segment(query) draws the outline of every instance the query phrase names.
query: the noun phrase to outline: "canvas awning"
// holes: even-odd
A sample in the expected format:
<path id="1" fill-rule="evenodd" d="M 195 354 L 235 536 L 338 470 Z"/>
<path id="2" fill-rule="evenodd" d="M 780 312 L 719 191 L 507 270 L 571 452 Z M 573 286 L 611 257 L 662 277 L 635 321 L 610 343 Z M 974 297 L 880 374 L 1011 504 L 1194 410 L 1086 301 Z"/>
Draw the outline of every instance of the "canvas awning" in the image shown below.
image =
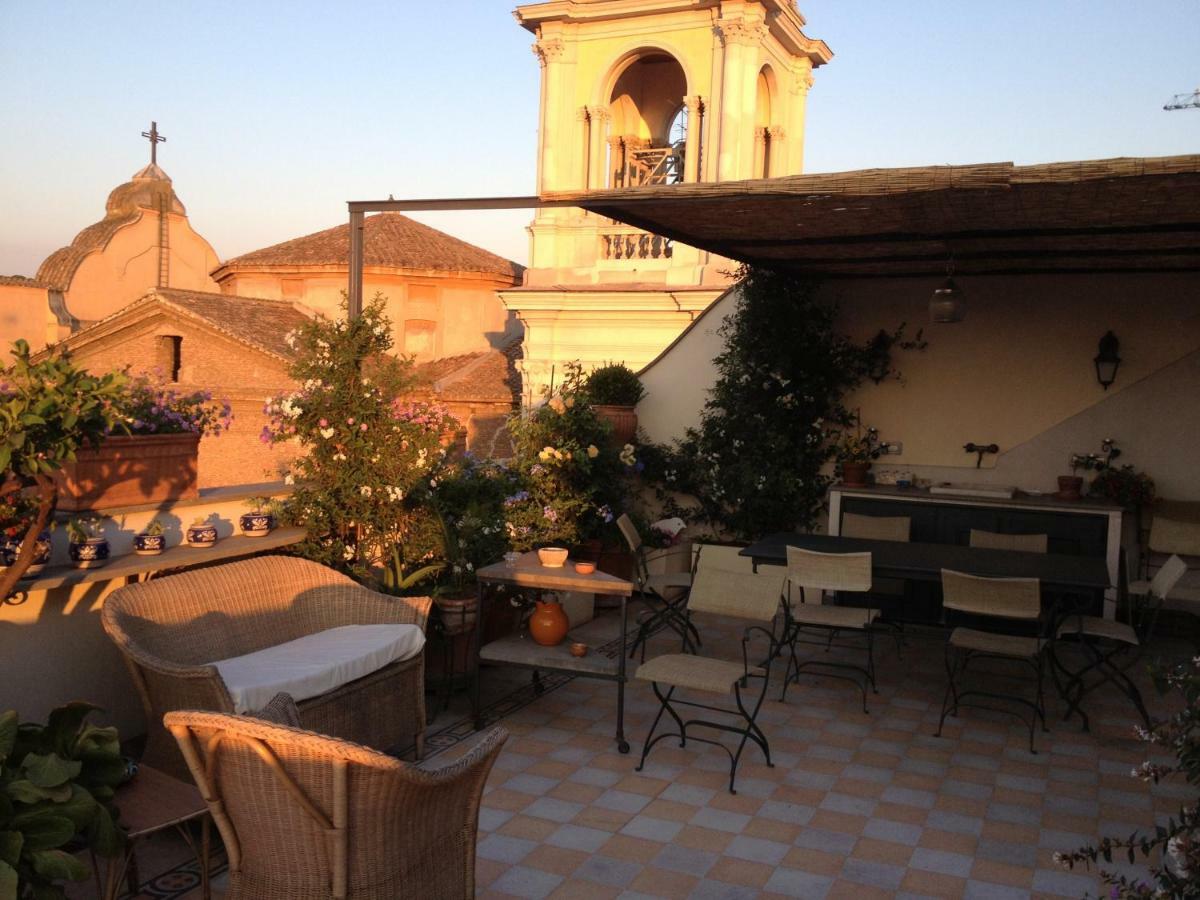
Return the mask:
<path id="1" fill-rule="evenodd" d="M 981 275 L 1050 272 L 1164 272 L 1200 270 L 1200 155 L 1144 159 L 1129 158 L 1023 166 L 1007 163 L 870 170 L 709 184 L 705 183 L 546 195 L 542 200 L 579 206 L 612 219 L 740 261 L 830 276 L 924 276 L 942 274 L 952 254 L 957 273 Z"/>

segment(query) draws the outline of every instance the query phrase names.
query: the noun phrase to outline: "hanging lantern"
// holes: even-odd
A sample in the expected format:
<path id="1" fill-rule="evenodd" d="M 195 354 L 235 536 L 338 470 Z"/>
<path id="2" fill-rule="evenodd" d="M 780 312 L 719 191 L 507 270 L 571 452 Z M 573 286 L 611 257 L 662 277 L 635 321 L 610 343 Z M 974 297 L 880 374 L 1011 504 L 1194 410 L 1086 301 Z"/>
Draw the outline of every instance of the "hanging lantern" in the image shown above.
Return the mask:
<path id="1" fill-rule="evenodd" d="M 947 264 L 947 276 L 944 282 L 932 292 L 929 306 L 930 322 L 937 324 L 947 324 L 961 322 L 965 316 L 965 299 L 962 292 L 953 279 L 954 264 L 951 258 Z"/>
<path id="2" fill-rule="evenodd" d="M 1093 358 L 1097 380 L 1106 391 L 1115 380 L 1116 373 L 1122 360 L 1119 355 L 1119 340 L 1110 329 L 1099 341 L 1098 354 Z"/>

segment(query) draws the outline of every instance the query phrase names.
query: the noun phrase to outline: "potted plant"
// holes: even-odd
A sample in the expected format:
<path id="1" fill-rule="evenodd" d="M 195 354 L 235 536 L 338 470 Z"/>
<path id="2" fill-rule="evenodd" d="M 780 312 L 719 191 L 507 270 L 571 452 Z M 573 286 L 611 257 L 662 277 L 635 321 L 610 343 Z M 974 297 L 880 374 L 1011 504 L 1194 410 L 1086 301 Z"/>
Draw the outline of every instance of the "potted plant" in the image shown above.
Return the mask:
<path id="1" fill-rule="evenodd" d="M 205 548 L 214 546 L 218 539 L 218 533 L 216 525 L 211 522 L 211 516 L 197 516 L 186 530 L 186 541 L 189 547 Z"/>
<path id="2" fill-rule="evenodd" d="M 134 536 L 135 553 L 139 555 L 159 555 L 166 549 L 165 527 L 159 519 L 153 518 L 142 531 Z"/>
<path id="3" fill-rule="evenodd" d="M 239 521 L 240 528 L 243 534 L 248 537 L 267 536 L 276 527 L 276 518 L 270 507 L 270 500 L 266 497 L 253 497 L 248 500 L 247 504 L 250 511 L 240 516 Z"/>
<path id="4" fill-rule="evenodd" d="M 0 714 L 0 783 L 6 786 L 0 806 L 0 898 L 64 897 L 62 882 L 87 880 L 91 873 L 76 851 L 84 848 L 109 859 L 121 855 L 126 837 L 117 823 L 117 813 L 113 803 L 115 788 L 128 776 L 116 729 L 84 724 L 94 706 L 74 702 L 51 712 L 47 724 L 19 723 L 18 714 L 11 710 Z"/>
<path id="5" fill-rule="evenodd" d="M 1059 489 L 1055 496 L 1059 499 L 1073 501 L 1081 499 L 1083 482 L 1083 477 L 1078 474 L 1079 471 L 1102 471 L 1111 467 L 1114 460 L 1122 454 L 1114 439 L 1106 438 L 1101 443 L 1101 454 L 1090 453 L 1086 454 L 1070 454 L 1069 461 L 1072 474 L 1068 476 L 1058 476 L 1057 481 Z"/>
<path id="6" fill-rule="evenodd" d="M 1143 507 L 1153 504 L 1156 498 L 1156 486 L 1154 480 L 1144 472 L 1136 471 L 1131 464 L 1118 467 L 1109 466 L 1100 470 L 1089 486 L 1088 495 L 1105 498 L 1121 506 L 1127 510 L 1136 511 Z"/>
<path id="7" fill-rule="evenodd" d="M 36 519 L 38 506 L 36 501 L 22 492 L 0 499 L 0 571 L 14 565 L 20 552 L 23 540 L 31 522 Z M 50 527 L 39 531 L 34 544 L 34 556 L 28 567 L 19 577 L 24 578 L 33 577 L 41 573 L 49 561 L 52 549 Z"/>
<path id="8" fill-rule="evenodd" d="M 67 356 L 53 351 L 33 363 L 28 343 L 22 340 L 14 342 L 11 363 L 0 368 L 0 403 L 5 411 L 0 421 L 0 487 L 0 500 L 12 500 L 20 496 L 32 501 L 32 514 L 21 523 L 25 527 L 11 536 L 20 543 L 13 562 L 0 573 L 0 600 L 6 599 L 45 546 L 44 537 L 59 496 L 55 473 L 83 448 L 97 444 L 119 422 L 115 404 L 124 386 L 124 376 L 112 373 L 97 377 L 73 365 Z"/>
<path id="9" fill-rule="evenodd" d="M 69 556 L 74 566 L 82 569 L 102 567 L 108 561 L 110 549 L 108 540 L 103 537 L 101 519 L 94 517 L 71 518 L 66 527 L 69 539 Z"/>
<path id="10" fill-rule="evenodd" d="M 645 395 L 645 389 L 635 373 L 623 364 L 609 364 L 593 370 L 588 376 L 584 387 L 588 400 L 598 416 L 612 425 L 612 439 L 615 444 L 623 445 L 634 441 L 637 428 L 636 406 Z"/>
<path id="11" fill-rule="evenodd" d="M 116 402 L 119 421 L 98 446 L 82 450 L 59 472 L 59 508 L 70 511 L 198 498 L 197 465 L 199 441 L 203 435 L 217 436 L 230 427 L 233 417 L 228 401 L 214 401 L 210 391 L 184 393 L 144 374 L 128 379 Z"/>
<path id="12" fill-rule="evenodd" d="M 867 474 L 873 462 L 880 454 L 878 443 L 878 434 L 876 428 L 867 428 L 864 433 L 860 423 L 853 434 L 842 431 L 833 446 L 835 458 L 840 466 L 843 484 L 852 487 L 867 486 Z"/>

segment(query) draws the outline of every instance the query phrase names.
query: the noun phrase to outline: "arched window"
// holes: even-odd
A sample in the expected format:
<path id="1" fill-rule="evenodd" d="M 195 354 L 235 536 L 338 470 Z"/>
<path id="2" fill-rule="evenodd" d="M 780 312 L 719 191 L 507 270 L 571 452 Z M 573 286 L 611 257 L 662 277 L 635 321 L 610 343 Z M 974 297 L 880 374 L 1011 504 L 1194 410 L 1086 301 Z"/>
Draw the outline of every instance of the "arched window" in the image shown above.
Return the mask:
<path id="1" fill-rule="evenodd" d="M 614 186 L 632 186 L 674 183 L 683 179 L 682 155 L 674 149 L 676 134 L 682 139 L 686 132 L 686 111 L 681 124 L 680 117 L 682 100 L 687 90 L 687 78 L 681 65 L 674 57 L 659 50 L 648 50 L 626 66 L 617 79 L 609 98 L 609 110 L 611 118 L 609 171 L 611 175 L 609 183 Z"/>

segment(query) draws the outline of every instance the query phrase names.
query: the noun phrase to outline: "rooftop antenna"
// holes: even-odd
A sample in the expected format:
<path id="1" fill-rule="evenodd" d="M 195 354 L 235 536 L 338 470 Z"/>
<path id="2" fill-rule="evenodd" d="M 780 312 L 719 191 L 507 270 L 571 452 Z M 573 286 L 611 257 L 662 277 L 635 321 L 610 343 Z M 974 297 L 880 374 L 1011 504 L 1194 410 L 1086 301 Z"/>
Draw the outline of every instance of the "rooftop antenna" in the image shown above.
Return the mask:
<path id="1" fill-rule="evenodd" d="M 1164 105 L 1163 109 L 1169 111 L 1193 108 L 1200 108 L 1200 88 L 1197 88 L 1194 92 L 1175 95 L 1170 102 Z"/>

